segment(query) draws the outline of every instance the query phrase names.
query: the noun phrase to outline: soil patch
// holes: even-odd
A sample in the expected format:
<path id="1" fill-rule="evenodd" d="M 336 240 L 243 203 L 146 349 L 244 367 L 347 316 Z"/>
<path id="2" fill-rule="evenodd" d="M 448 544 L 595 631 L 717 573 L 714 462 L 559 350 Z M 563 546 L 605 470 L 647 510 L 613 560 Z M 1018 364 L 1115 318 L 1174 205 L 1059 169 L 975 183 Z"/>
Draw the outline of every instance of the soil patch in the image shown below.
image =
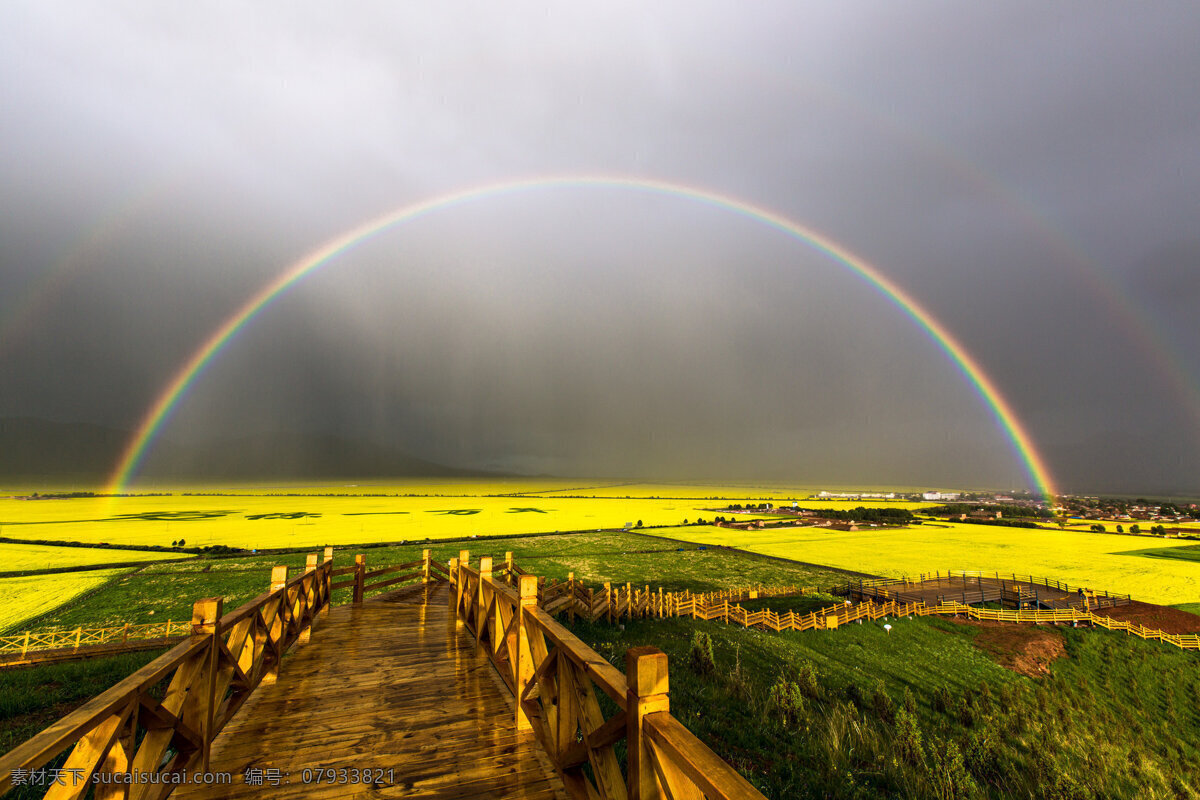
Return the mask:
<path id="1" fill-rule="evenodd" d="M 1122 621 L 1134 622 L 1145 627 L 1173 634 L 1181 634 L 1200 633 L 1200 616 L 1176 608 L 1137 601 L 1133 601 L 1130 605 L 1107 609 L 1097 612 L 1098 614 Z"/>
<path id="2" fill-rule="evenodd" d="M 987 653 L 1000 665 L 1028 677 L 1039 678 L 1050 674 L 1050 663 L 1067 656 L 1063 637 L 1059 631 L 1049 626 L 1026 625 L 980 620 L 955 620 L 961 624 L 971 625 L 980 629 L 973 639 L 975 646 Z"/>

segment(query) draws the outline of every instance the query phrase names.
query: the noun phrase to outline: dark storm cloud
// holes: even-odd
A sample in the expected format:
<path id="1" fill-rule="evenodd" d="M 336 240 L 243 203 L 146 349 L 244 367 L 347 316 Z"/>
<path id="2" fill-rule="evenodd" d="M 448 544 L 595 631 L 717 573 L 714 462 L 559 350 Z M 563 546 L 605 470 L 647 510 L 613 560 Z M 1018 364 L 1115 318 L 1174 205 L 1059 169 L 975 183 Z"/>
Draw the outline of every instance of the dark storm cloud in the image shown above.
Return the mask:
<path id="1" fill-rule="evenodd" d="M 1200 69 L 1193 4 L 1159 4 L 1133 14 L 1123 4 L 757 4 L 752 11 L 707 4 L 417 7 L 388 3 L 177 6 L 10 2 L 0 13 L 0 413 L 131 426 L 191 350 L 254 289 L 318 243 L 375 214 L 444 191 L 510 178 L 559 173 L 625 174 L 672 180 L 742 196 L 814 227 L 876 264 L 952 329 L 998 381 L 1067 488 L 1197 491 L 1196 220 L 1200 215 L 1200 101 L 1190 83 Z M 456 464 L 582 474 L 756 477 L 841 482 L 1011 486 L 1025 481 L 1018 462 L 978 395 L 918 327 L 865 282 L 818 254 L 756 223 L 685 200 L 595 188 L 544 190 L 462 204 L 388 234 L 329 265 L 264 312 L 195 385 L 166 434 L 185 442 L 290 428 L 362 437 Z"/>

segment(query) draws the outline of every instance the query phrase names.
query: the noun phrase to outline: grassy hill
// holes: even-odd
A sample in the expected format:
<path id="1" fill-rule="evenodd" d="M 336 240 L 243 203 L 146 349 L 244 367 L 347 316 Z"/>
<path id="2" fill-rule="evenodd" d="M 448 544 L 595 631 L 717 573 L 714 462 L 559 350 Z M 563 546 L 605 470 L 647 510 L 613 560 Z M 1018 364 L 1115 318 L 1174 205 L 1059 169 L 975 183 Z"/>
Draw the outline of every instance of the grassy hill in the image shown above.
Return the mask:
<path id="1" fill-rule="evenodd" d="M 619 668 L 627 647 L 651 643 L 669 654 L 672 712 L 771 798 L 1195 798 L 1200 776 L 1200 658 L 1190 653 L 1116 633 L 1071 628 L 970 624 L 935 618 L 920 619 L 858 624 L 831 631 L 778 634 L 686 619 L 622 621 L 621 625 L 577 622 L 574 631 Z M 844 579 L 841 573 L 766 557 L 626 534 L 592 533 L 431 545 L 440 561 L 469 548 L 473 557 L 512 550 L 526 570 L 561 579 L 570 571 L 593 585 L 606 580 L 701 590 L 757 583 L 828 586 Z M 70 626 L 119 620 L 144 621 L 183 617 L 196 597 L 223 595 L 229 609 L 265 590 L 271 564 L 302 565 L 304 554 L 274 554 L 146 566 L 113 579 L 103 588 L 46 615 L 38 624 Z M 12 746 L 152 656 L 138 655 L 0 674 L 0 746 Z M 413 560 L 422 547 L 363 548 L 372 567 Z M 834 601 L 830 595 L 760 601 L 772 609 L 805 611 Z M 345 548 L 334 559 L 345 564 L 357 548 Z M 338 591 L 334 602 L 347 602 L 346 590 Z"/>

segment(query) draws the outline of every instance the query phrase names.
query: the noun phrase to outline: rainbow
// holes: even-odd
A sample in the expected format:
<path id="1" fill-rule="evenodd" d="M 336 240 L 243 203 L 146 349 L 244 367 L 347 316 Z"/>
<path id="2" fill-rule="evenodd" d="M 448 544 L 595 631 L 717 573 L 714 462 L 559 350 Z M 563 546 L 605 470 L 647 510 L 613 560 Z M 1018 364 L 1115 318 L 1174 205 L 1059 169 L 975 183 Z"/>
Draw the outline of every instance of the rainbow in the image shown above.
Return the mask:
<path id="1" fill-rule="evenodd" d="M 398 225 L 467 202 L 534 190 L 558 188 L 613 188 L 634 190 L 689 200 L 749 218 L 804 243 L 853 271 L 881 292 L 929 335 L 974 387 L 1013 446 L 1033 486 L 1049 499 L 1056 494 L 1049 471 L 1026 429 L 993 380 L 953 334 L 911 296 L 874 267 L 829 238 L 768 209 L 731 196 L 681 184 L 645 178 L 578 175 L 508 181 L 459 190 L 401 207 L 364 223 L 320 245 L 271 280 L 235 311 L 195 350 L 146 411 L 110 477 L 107 493 L 123 494 L 150 447 L 180 401 L 217 355 L 262 311 L 301 279 L 361 244 Z"/>

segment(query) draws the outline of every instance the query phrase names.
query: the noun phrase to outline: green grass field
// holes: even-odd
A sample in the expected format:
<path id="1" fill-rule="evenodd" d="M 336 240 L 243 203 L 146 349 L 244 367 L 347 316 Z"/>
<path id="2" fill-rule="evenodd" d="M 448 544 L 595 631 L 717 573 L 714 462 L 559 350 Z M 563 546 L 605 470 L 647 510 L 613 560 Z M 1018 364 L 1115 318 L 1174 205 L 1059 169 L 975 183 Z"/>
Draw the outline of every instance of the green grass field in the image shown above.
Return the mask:
<path id="1" fill-rule="evenodd" d="M 499 563 L 506 551 L 512 551 L 517 562 L 527 571 L 562 581 L 572 570 L 578 579 L 597 587 L 605 581 L 660 585 L 668 590 L 734 588 L 760 583 L 828 586 L 842 578 L 836 572 L 716 549 L 702 549 L 645 536 L 606 532 L 431 544 L 434 558 L 444 563 L 464 549 L 470 550 L 473 564 L 481 555 L 490 555 Z M 193 602 L 203 597 L 222 596 L 229 611 L 267 590 L 272 566 L 284 563 L 296 573 L 305 564 L 305 553 L 282 555 L 250 555 L 227 558 L 198 557 L 187 562 L 145 566 L 129 572 L 79 602 L 69 602 L 47 614 L 43 608 L 37 627 L 74 627 L 189 619 Z M 357 551 L 366 555 L 368 569 L 418 560 L 424 545 L 335 550 L 335 566 L 350 566 Z M 335 590 L 335 602 L 349 601 L 350 589 Z M 80 572 L 50 577 L 69 582 L 72 574 L 84 579 L 92 573 Z"/>
<path id="2" fill-rule="evenodd" d="M 620 627 L 578 622 L 574 630 L 617 666 L 628 646 L 654 645 L 668 652 L 671 712 L 771 799 L 861 798 L 1193 798 L 1200 781 L 1200 715 L 1195 700 L 1200 688 L 1195 655 L 1101 631 L 1020 628 L 1006 646 L 1018 652 L 1034 641 L 1059 655 L 1046 663 L 1044 677 L 1032 678 L 1004 667 L 988 628 L 931 618 L 893 620 L 890 634 L 878 623 L 847 626 L 837 631 L 777 634 L 685 619 L 632 621 Z M 714 666 L 706 671 L 693 643 L 698 632 L 711 638 Z"/>
<path id="3" fill-rule="evenodd" d="M 1193 559 L 1195 544 L 1185 540 L 1154 540 L 1157 546 L 1148 550 L 1130 550 L 1145 540 L 1073 530 L 1026 529 L 966 524 L 927 523 L 906 528 L 839 531 L 826 528 L 795 528 L 767 531 L 743 531 L 707 526 L 651 530 L 646 533 L 706 544 L 731 546 L 763 554 L 885 576 L 916 575 L 927 571 L 960 569 L 1023 573 L 1057 578 L 1071 584 L 1129 594 L 1140 600 L 1167 605 L 1200 602 L 1200 563 Z M 1177 549 L 1188 556 L 1181 558 L 1164 558 L 1161 553 Z"/>
<path id="4" fill-rule="evenodd" d="M 622 668 L 626 647 L 651 643 L 670 656 L 672 712 L 771 798 L 997 798 L 1186 797 L 1200 777 L 1199 681 L 1195 654 L 1102 631 L 1007 626 L 1001 629 L 930 618 L 893 620 L 890 634 L 879 623 L 844 626 L 840 630 L 777 634 L 685 619 L 623 621 L 624 627 L 580 622 L 574 629 L 603 656 Z M 526 570 L 560 580 L 570 571 L 592 585 L 606 580 L 697 591 L 745 585 L 790 583 L 826 587 L 845 579 L 839 572 L 750 553 L 698 545 L 635 533 L 588 533 L 336 550 L 335 564 L 349 564 L 358 550 L 365 553 L 369 568 L 415 560 L 425 545 L 443 562 L 463 549 L 500 559 L 509 550 Z M 229 610 L 266 590 L 273 564 L 301 568 L 305 555 L 301 553 L 200 557 L 180 563 L 151 563 L 106 578 L 104 586 L 39 617 L 39 627 L 184 619 L 199 597 L 222 596 Z M 150 659 L 153 653 L 0 673 L 0 723 L 11 746 Z M 1015 671 L 1012 656 L 1026 654 L 1030 641 L 1047 650 L 1040 678 Z M 830 595 L 757 601 L 754 605 L 805 611 L 835 602 Z M 712 637 L 715 664 L 711 672 L 693 665 L 690 642 L 699 631 Z M 1193 561 L 1124 555 L 1151 565 L 1192 565 Z M 963 526 L 963 532 L 1037 534 L 1047 532 Z M 690 527 L 671 532 L 687 539 L 711 529 Z M 97 575 L 80 572 L 39 577 L 44 580 Z M 349 590 L 338 590 L 334 601 L 348 602 Z"/>

